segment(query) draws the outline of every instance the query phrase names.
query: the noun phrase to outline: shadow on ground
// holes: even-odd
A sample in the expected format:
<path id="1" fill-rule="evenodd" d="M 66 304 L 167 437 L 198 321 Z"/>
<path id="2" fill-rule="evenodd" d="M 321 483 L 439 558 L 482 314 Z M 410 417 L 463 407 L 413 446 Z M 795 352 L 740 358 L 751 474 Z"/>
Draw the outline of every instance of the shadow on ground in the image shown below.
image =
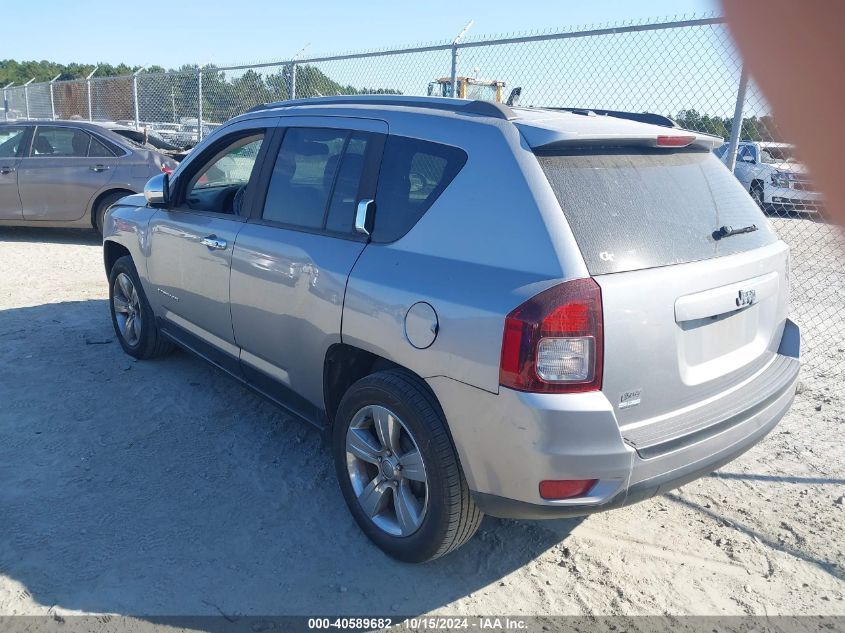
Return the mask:
<path id="1" fill-rule="evenodd" d="M 335 482 L 329 451 L 318 432 L 292 420 L 206 363 L 179 352 L 158 361 L 137 362 L 123 354 L 112 331 L 105 300 L 0 310 L 0 482 L 0 573 L 16 580 L 37 604 L 75 610 L 148 616 L 349 613 L 419 614 L 443 606 L 498 581 L 564 540 L 579 521 L 521 523 L 487 519 L 475 539 L 454 554 L 426 566 L 410 566 L 388 559 L 361 534 L 348 512 Z"/>
<path id="2" fill-rule="evenodd" d="M 96 245 L 102 245 L 102 237 L 92 229 L 74 229 L 0 226 L 0 242 L 38 243 Z"/>

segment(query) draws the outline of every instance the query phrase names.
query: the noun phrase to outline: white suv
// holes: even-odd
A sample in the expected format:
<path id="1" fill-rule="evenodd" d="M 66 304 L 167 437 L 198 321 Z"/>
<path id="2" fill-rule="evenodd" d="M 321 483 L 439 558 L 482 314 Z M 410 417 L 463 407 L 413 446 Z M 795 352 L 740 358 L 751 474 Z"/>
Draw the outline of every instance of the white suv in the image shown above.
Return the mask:
<path id="1" fill-rule="evenodd" d="M 794 147 L 790 144 L 771 142 L 751 142 L 745 141 L 738 144 L 734 174 L 761 208 L 773 207 L 777 209 L 817 211 L 822 202 L 820 194 L 814 191 L 808 177 L 806 167 L 797 161 L 794 155 Z M 727 155 L 728 144 L 724 144 L 714 152 L 724 160 Z"/>

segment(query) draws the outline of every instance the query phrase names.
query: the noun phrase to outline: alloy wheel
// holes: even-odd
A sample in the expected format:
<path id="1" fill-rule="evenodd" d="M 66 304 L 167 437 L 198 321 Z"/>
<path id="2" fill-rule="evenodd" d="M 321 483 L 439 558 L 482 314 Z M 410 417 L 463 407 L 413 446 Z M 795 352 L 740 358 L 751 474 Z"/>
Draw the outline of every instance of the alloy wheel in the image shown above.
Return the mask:
<path id="1" fill-rule="evenodd" d="M 115 278 L 113 290 L 113 303 L 115 316 L 119 331 L 125 342 L 132 347 L 136 346 L 140 340 L 142 324 L 140 298 L 132 280 L 126 273 L 120 273 Z"/>
<path id="2" fill-rule="evenodd" d="M 404 537 L 409 536 L 420 528 L 428 508 L 428 484 L 425 465 L 416 440 L 408 428 L 398 416 L 387 408 L 377 405 L 369 405 L 359 410 L 352 419 L 346 434 L 346 455 L 347 469 L 354 493 L 361 508 L 374 524 L 389 535 Z"/>

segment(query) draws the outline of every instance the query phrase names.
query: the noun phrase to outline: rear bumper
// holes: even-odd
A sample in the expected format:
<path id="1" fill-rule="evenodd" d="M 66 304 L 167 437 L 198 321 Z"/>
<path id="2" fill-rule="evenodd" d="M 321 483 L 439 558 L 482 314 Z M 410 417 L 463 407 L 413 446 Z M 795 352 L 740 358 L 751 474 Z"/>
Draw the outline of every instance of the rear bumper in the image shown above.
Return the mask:
<path id="1" fill-rule="evenodd" d="M 650 450 L 635 446 L 618 427 L 611 405 L 600 392 L 565 395 L 525 394 L 502 388 L 497 396 L 476 390 L 466 405 L 468 386 L 443 378 L 429 380 L 443 406 L 473 497 L 482 511 L 496 517 L 534 519 L 579 516 L 631 504 L 678 487 L 716 469 L 745 452 L 764 437 L 788 411 L 794 397 L 798 373 L 798 327 L 788 321 L 779 352 L 770 364 L 728 399 L 736 405 L 721 408 L 722 415 L 713 418 L 712 407 L 702 408 L 700 420 L 688 415 L 667 422 L 663 434 L 651 434 Z M 599 479 L 599 483 L 584 497 L 560 501 L 546 501 L 539 496 L 538 482 L 545 479 Z"/>

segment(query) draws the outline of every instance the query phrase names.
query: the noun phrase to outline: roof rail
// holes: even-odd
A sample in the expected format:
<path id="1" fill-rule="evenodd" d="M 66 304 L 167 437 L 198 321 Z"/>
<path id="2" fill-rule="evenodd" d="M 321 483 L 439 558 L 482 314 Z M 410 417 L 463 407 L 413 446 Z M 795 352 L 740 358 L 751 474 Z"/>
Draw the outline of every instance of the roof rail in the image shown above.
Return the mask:
<path id="1" fill-rule="evenodd" d="M 344 95 L 339 96 L 304 98 L 256 105 L 246 112 L 253 112 L 277 108 L 292 107 L 306 105 L 357 105 L 400 106 L 440 110 L 484 116 L 505 120 L 511 120 L 518 117 L 508 106 L 493 102 L 478 100 L 469 100 L 439 97 L 425 97 L 394 95 Z"/>

